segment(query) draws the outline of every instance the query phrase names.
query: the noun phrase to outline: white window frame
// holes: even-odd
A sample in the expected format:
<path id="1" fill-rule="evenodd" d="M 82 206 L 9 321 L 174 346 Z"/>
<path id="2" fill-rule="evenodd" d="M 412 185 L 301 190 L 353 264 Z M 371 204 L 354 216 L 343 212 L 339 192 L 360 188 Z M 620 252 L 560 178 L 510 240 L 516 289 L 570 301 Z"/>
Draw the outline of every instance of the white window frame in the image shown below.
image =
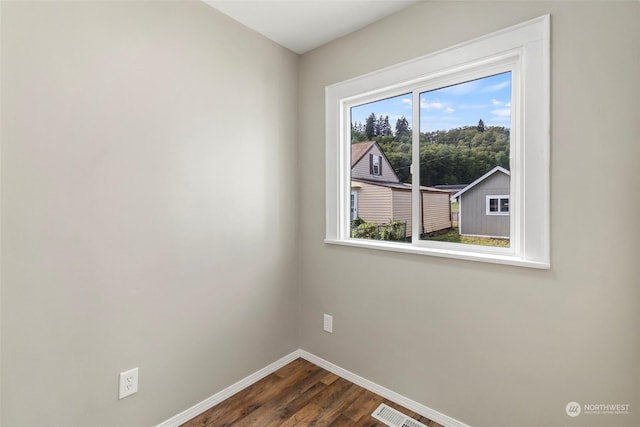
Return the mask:
<path id="1" fill-rule="evenodd" d="M 327 87 L 326 94 L 326 243 L 522 266 L 537 268 L 550 268 L 549 155 L 549 83 L 550 15 L 541 17 L 429 55 Z M 507 71 L 512 72 L 512 93 L 510 181 L 510 247 L 506 248 L 420 240 L 418 227 L 420 212 L 419 168 L 413 167 L 412 205 L 413 229 L 412 243 L 402 243 L 350 238 L 350 107 L 402 94 L 413 93 L 413 104 L 419 106 L 419 93 Z M 419 157 L 419 108 L 413 108 L 413 164 Z"/>
<path id="2" fill-rule="evenodd" d="M 493 215 L 506 216 L 510 214 L 510 195 L 486 195 L 486 215 L 493 216 Z M 498 201 L 498 211 L 494 212 L 490 211 L 490 200 L 495 199 Z M 500 201 L 504 199 L 509 200 L 509 210 L 505 211 L 502 211 Z"/>

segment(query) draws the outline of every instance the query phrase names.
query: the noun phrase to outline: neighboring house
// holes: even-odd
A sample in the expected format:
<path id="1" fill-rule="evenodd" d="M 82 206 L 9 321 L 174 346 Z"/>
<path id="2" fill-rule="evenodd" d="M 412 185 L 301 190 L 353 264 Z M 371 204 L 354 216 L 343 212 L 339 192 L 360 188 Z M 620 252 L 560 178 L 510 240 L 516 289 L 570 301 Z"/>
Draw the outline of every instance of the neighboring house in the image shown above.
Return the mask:
<path id="1" fill-rule="evenodd" d="M 351 157 L 351 219 L 358 217 L 365 221 L 381 224 L 391 221 L 401 221 L 406 223 L 406 237 L 411 236 L 412 229 L 411 212 L 411 185 L 401 182 L 379 145 L 374 141 L 352 144 Z M 421 233 L 428 233 L 452 227 L 449 195 L 449 191 L 426 187 L 420 187 L 422 204 Z"/>
<path id="2" fill-rule="evenodd" d="M 459 202 L 459 231 L 461 235 L 504 238 L 510 238 L 510 172 L 502 167 L 497 166 L 452 196 L 450 200 Z"/>

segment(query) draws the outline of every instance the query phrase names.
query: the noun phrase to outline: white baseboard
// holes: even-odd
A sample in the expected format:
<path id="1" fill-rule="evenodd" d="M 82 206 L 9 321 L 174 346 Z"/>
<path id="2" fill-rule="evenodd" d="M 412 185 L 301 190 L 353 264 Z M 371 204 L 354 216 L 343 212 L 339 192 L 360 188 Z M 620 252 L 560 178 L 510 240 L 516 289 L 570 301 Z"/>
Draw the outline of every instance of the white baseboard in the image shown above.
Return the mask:
<path id="1" fill-rule="evenodd" d="M 362 377 L 310 353 L 299 349 L 300 357 L 328 371 L 333 373 L 385 398 L 446 427 L 469 427 L 468 425 L 397 393 Z"/>
<path id="2" fill-rule="evenodd" d="M 197 416 L 216 405 L 260 380 L 296 359 L 301 357 L 300 350 L 296 350 L 273 363 L 228 387 L 175 416 L 157 425 L 156 427 L 177 427 Z"/>
<path id="3" fill-rule="evenodd" d="M 157 425 L 156 427 L 177 427 L 202 413 L 228 398 L 258 381 L 296 359 L 300 357 L 314 364 L 404 407 L 416 413 L 426 417 L 446 427 L 470 427 L 461 422 L 419 403 L 366 379 L 306 351 L 299 349 L 287 355 L 273 363 L 228 387 L 177 415 Z"/>

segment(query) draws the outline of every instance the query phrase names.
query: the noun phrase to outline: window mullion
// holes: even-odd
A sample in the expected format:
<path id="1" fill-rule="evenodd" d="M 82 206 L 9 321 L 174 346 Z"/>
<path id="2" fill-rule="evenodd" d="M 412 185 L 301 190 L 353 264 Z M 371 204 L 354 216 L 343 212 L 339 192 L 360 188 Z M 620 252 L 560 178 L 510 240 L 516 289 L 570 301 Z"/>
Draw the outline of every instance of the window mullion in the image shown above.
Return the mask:
<path id="1" fill-rule="evenodd" d="M 412 243 L 415 244 L 419 241 L 422 230 L 421 211 L 421 207 L 422 203 L 420 191 L 420 172 L 419 149 L 420 127 L 420 111 L 419 92 L 413 89 L 412 94 L 412 160 L 411 169 L 412 191 Z"/>

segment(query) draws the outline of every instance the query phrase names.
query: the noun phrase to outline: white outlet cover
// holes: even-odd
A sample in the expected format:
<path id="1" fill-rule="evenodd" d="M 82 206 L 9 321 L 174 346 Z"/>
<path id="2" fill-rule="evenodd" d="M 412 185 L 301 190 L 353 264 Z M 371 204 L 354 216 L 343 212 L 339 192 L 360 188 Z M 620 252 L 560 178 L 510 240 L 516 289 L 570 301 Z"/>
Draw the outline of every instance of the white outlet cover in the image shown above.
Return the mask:
<path id="1" fill-rule="evenodd" d="M 331 333 L 332 333 L 333 325 L 333 320 L 332 316 L 328 314 L 324 314 L 324 331 Z"/>
<path id="2" fill-rule="evenodd" d="M 120 373 L 119 378 L 119 400 L 138 392 L 138 368 L 133 368 L 133 369 Z"/>

